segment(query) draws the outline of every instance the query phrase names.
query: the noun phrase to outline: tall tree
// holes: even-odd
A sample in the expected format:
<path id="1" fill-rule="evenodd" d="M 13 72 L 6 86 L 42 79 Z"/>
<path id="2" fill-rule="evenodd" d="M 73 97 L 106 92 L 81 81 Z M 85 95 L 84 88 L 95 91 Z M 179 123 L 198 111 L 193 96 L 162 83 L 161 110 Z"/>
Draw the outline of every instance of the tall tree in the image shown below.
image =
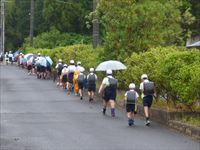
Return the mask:
<path id="1" fill-rule="evenodd" d="M 180 1 L 168 0 L 169 1 L 161 0 L 143 0 L 139 1 L 133 0 L 108 0 L 101 0 L 99 7 L 99 12 L 103 14 L 101 18 L 102 25 L 105 27 L 105 31 L 104 40 L 105 49 L 104 53 L 105 59 L 115 59 L 117 58 L 123 60 L 127 57 L 134 52 L 138 52 L 145 51 L 152 47 L 161 46 L 172 45 L 178 45 L 182 44 L 182 34 L 183 30 L 181 26 L 182 20 L 180 9 L 179 9 L 182 3 Z M 188 18 L 187 22 L 188 21 L 193 18 Z"/>

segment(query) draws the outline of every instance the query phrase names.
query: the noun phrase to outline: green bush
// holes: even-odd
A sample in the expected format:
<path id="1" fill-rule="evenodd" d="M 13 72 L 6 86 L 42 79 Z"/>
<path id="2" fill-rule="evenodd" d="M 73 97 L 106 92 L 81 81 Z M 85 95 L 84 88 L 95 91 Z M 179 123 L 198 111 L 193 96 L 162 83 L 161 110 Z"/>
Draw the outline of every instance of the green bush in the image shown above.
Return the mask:
<path id="1" fill-rule="evenodd" d="M 51 49 L 57 47 L 78 44 L 90 44 L 91 42 L 92 41 L 90 36 L 83 35 L 72 33 L 62 33 L 56 29 L 52 28 L 49 32 L 45 32 L 41 34 L 36 37 L 34 37 L 33 42 L 33 47 L 36 48 L 49 48 Z M 23 45 L 24 48 L 28 47 L 29 43 L 29 38 L 27 38 L 26 40 L 25 38 L 25 43 Z"/>
<path id="2" fill-rule="evenodd" d="M 195 50 L 189 51 L 183 48 L 172 47 L 168 47 L 164 48 L 158 47 L 159 48 L 154 48 L 147 52 L 138 54 L 134 53 L 130 57 L 125 60 L 127 66 L 127 70 L 123 72 L 118 73 L 117 76 L 120 81 L 120 88 L 127 88 L 129 83 L 132 82 L 136 83 L 138 89 L 140 82 L 140 76 L 144 73 L 148 74 L 150 79 L 156 83 L 156 87 L 157 93 L 163 97 L 168 100 L 173 100 L 174 104 L 181 103 L 190 107 L 198 100 L 200 99 L 200 55 L 199 51 Z"/>

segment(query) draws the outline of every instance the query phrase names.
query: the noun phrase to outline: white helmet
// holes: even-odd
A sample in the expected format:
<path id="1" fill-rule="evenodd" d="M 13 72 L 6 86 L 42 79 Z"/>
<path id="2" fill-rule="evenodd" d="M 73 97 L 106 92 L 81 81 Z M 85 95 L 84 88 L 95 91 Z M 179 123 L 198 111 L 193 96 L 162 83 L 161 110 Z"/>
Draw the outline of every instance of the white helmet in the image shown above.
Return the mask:
<path id="1" fill-rule="evenodd" d="M 39 56 L 42 54 L 38 53 L 38 57 Z"/>
<path id="2" fill-rule="evenodd" d="M 62 62 L 62 59 L 57 60 L 60 62 Z"/>
<path id="3" fill-rule="evenodd" d="M 135 84 L 134 83 L 130 83 L 129 85 L 129 89 L 135 89 Z"/>
<path id="4" fill-rule="evenodd" d="M 63 67 L 68 67 L 67 64 L 64 64 Z"/>
<path id="5" fill-rule="evenodd" d="M 148 79 L 148 78 L 147 74 L 143 74 L 141 77 L 141 79 Z"/>
<path id="6" fill-rule="evenodd" d="M 107 76 L 108 75 L 112 75 L 112 71 L 113 70 L 109 69 L 107 70 L 106 71 Z"/>
<path id="7" fill-rule="evenodd" d="M 84 68 L 81 67 L 79 70 L 82 74 L 84 72 Z"/>
<path id="8" fill-rule="evenodd" d="M 77 65 L 81 65 L 81 62 L 79 61 L 78 60 Z"/>
<path id="9" fill-rule="evenodd" d="M 94 68 L 90 68 L 90 72 L 94 72 Z"/>
<path id="10" fill-rule="evenodd" d="M 70 64 L 74 64 L 74 60 L 70 60 Z"/>

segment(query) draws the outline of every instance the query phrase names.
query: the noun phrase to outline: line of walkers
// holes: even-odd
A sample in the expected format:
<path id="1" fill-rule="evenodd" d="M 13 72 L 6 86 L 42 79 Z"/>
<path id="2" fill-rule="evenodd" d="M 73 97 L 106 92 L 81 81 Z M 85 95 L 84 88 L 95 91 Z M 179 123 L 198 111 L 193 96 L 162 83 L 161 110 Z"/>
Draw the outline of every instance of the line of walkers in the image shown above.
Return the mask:
<path id="1" fill-rule="evenodd" d="M 84 73 L 85 70 L 83 66 L 81 66 L 81 62 L 79 61 L 75 64 L 74 60 L 70 60 L 69 65 L 63 63 L 63 62 L 60 58 L 55 68 L 57 76 L 57 86 L 67 90 L 68 94 L 75 93 L 75 95 L 80 96 L 80 100 L 83 100 L 83 88 L 88 89 L 89 102 L 93 101 L 96 90 L 96 86 L 97 76 L 94 72 L 94 68 L 90 68 L 87 77 Z M 98 94 L 102 94 L 103 101 L 103 105 L 102 112 L 105 116 L 108 105 L 110 105 L 111 109 L 111 116 L 115 118 L 115 109 L 117 92 L 118 80 L 114 78 L 112 70 L 107 69 L 106 73 L 106 77 L 104 77 L 99 89 Z M 148 80 L 148 76 L 144 73 L 141 77 L 141 81 L 139 89 L 140 89 L 143 103 L 145 119 L 145 125 L 150 126 L 150 110 L 154 96 L 156 96 L 155 87 L 154 82 Z M 130 83 L 129 90 L 125 93 L 124 98 L 124 104 L 126 108 L 128 120 L 128 125 L 130 126 L 134 125 L 134 116 L 137 112 L 137 101 L 140 95 L 136 91 L 136 87 L 134 83 Z M 51 73 L 51 66 L 42 68 L 42 66 L 37 64 L 37 62 L 40 58 L 40 52 L 35 59 L 35 63 L 31 65 L 33 72 L 36 72 L 38 78 L 44 77 L 45 70 L 49 70 Z M 23 60 L 19 60 L 19 65 L 21 61 L 23 65 Z M 27 70 L 30 70 L 29 66 Z M 23 57 L 23 55 L 20 56 Z M 53 77 L 56 78 L 56 76 Z"/>
<path id="2" fill-rule="evenodd" d="M 80 100 L 83 100 L 83 89 L 86 88 L 88 89 L 89 100 L 90 102 L 94 100 L 94 95 L 96 90 L 96 86 L 97 76 L 94 72 L 94 68 L 90 68 L 89 72 L 87 76 L 84 73 L 85 69 L 81 66 L 81 62 L 79 60 L 76 65 L 74 61 L 75 60 L 70 60 L 70 63 L 68 67 L 68 65 L 63 63 L 61 59 L 59 59 L 58 63 L 55 68 L 57 69 L 57 86 L 60 86 L 68 91 L 68 94 L 73 93 L 75 93 L 75 95 L 80 96 Z"/>
<path id="3" fill-rule="evenodd" d="M 81 100 L 83 99 L 83 89 L 87 84 L 89 99 L 90 102 L 94 99 L 94 95 L 96 90 L 96 86 L 97 76 L 94 72 L 94 68 L 90 68 L 89 73 L 86 77 L 84 73 L 85 69 L 81 66 L 81 62 L 77 62 L 76 66 L 74 60 L 71 60 L 69 66 L 63 63 L 61 59 L 59 59 L 59 61 L 56 67 L 58 75 L 58 79 L 57 86 L 62 86 L 63 88 L 68 90 L 68 92 L 72 92 L 72 91 L 77 95 L 79 95 Z M 103 100 L 103 105 L 102 112 L 104 116 L 106 113 L 106 108 L 107 108 L 109 104 L 111 108 L 111 116 L 115 118 L 115 107 L 117 92 L 118 80 L 114 78 L 112 74 L 112 70 L 107 70 L 106 72 L 106 76 L 103 80 L 100 86 L 98 93 L 103 95 L 102 96 Z M 141 77 L 141 85 L 140 83 L 141 96 L 143 100 L 144 112 L 146 118 L 145 123 L 146 126 L 150 125 L 150 109 L 152 104 L 153 98 L 154 95 L 155 97 L 155 89 L 154 82 L 149 81 L 147 76 L 148 75 L 144 74 Z M 129 87 L 129 91 L 125 92 L 125 97 L 124 104 L 126 104 L 126 108 L 128 120 L 128 125 L 130 126 L 134 125 L 134 114 L 136 114 L 137 110 L 137 100 L 139 96 L 137 92 L 135 90 L 135 85 L 134 83 L 130 83 Z"/>

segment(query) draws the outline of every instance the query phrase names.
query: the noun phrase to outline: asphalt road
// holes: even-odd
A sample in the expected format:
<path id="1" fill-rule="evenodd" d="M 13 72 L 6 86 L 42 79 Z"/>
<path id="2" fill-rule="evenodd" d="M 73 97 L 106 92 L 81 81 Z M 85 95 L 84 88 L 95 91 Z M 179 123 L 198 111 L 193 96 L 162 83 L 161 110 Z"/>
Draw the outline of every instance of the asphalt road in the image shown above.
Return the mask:
<path id="1" fill-rule="evenodd" d="M 199 142 L 173 131 L 153 122 L 151 126 L 149 127 L 144 126 L 144 121 L 140 118 L 136 118 L 136 125 L 133 127 L 128 127 L 125 112 L 118 110 L 116 113 L 117 117 L 115 118 L 110 117 L 110 110 L 106 116 L 101 115 L 101 108 L 99 104 L 95 103 L 90 103 L 86 100 L 80 101 L 79 98 L 72 95 L 69 95 L 61 89 L 57 88 L 53 82 L 46 80 L 37 80 L 35 76 L 28 76 L 25 70 L 20 69 L 15 66 L 2 66 L 1 64 L 0 69 L 1 74 L 0 78 L 1 92 L 1 116 L 0 123 L 1 127 L 0 146 L 0 150 L 199 150 Z"/>

